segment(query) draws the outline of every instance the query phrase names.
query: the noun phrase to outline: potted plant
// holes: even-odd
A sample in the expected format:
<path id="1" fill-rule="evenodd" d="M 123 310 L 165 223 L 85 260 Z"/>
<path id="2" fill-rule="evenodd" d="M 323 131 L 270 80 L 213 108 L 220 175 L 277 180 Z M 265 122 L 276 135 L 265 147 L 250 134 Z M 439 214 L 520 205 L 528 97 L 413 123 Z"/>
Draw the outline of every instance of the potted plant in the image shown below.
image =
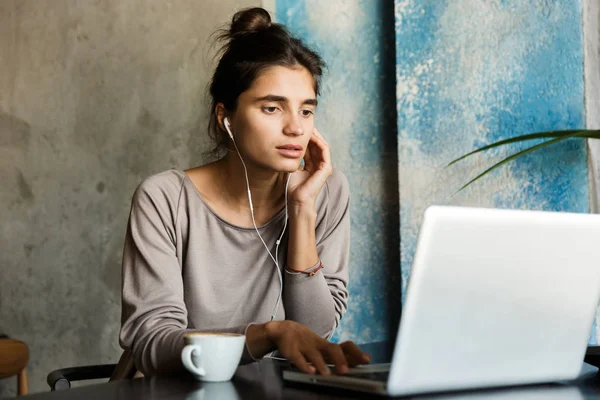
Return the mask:
<path id="1" fill-rule="evenodd" d="M 538 132 L 529 134 L 522 135 L 507 139 L 495 142 L 472 151 L 454 160 L 448 164 L 448 167 L 474 154 L 497 147 L 513 143 L 539 139 L 550 139 L 530 147 L 516 153 L 508 157 L 493 165 L 478 175 L 460 188 L 459 192 L 488 173 L 493 170 L 521 156 L 550 145 L 572 138 L 585 138 L 600 139 L 600 130 L 576 129 L 578 130 L 566 130 Z"/>

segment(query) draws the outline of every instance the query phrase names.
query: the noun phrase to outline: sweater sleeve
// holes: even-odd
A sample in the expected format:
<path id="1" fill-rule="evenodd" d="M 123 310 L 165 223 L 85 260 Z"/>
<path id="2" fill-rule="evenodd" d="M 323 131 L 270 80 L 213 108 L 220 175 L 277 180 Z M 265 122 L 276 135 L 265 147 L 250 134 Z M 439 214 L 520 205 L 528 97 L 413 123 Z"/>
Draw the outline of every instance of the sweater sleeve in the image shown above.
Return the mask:
<path id="1" fill-rule="evenodd" d="M 347 289 L 350 236 L 350 223 L 349 208 L 350 194 L 348 182 L 343 174 L 335 168 L 333 173 L 326 182 L 324 186 L 323 201 L 317 213 L 316 238 L 316 248 L 324 267 L 312 276 L 300 273 L 285 273 L 284 282 L 284 305 L 286 313 L 286 318 L 304 324 L 321 336 L 328 339 L 332 336 L 347 308 L 348 293 Z M 318 264 L 311 268 L 317 268 Z"/>
<path id="2" fill-rule="evenodd" d="M 195 331 L 188 328 L 188 315 L 184 299 L 181 263 L 177 256 L 175 230 L 177 214 L 177 199 L 180 188 L 170 188 L 164 184 L 159 185 L 151 178 L 140 184 L 133 197 L 124 246 L 122 269 L 122 306 L 121 327 L 119 339 L 121 347 L 132 352 L 136 366 L 145 376 L 170 374 L 182 371 L 184 367 L 179 359 L 184 345 L 184 334 Z M 227 332 L 244 333 L 247 325 L 220 329 Z M 253 361 L 246 349 L 241 363 Z"/>

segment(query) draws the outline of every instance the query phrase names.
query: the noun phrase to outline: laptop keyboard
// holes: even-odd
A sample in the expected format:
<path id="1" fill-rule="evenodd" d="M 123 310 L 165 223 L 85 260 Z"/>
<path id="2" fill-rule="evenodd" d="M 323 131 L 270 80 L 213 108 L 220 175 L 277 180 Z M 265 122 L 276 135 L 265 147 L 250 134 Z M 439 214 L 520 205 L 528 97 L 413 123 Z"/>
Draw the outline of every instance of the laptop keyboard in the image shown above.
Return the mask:
<path id="1" fill-rule="evenodd" d="M 350 373 L 345 375 L 345 376 L 349 376 L 361 379 L 363 379 L 379 381 L 387 382 L 389 375 L 389 371 L 385 371 L 383 372 L 370 372 L 366 373 L 362 372 L 358 373 Z"/>

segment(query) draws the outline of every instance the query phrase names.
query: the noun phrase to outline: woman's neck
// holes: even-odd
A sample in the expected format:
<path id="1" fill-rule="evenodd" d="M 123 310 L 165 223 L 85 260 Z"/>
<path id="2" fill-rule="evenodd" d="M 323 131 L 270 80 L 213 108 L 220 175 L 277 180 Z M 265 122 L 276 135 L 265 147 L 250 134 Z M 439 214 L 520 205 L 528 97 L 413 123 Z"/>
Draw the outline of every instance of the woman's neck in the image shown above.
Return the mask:
<path id="1" fill-rule="evenodd" d="M 248 209 L 249 205 L 247 191 L 248 189 L 243 166 L 237 154 L 229 153 L 225 157 L 214 163 L 215 170 L 217 179 L 215 183 L 226 200 L 232 207 L 240 209 Z M 268 210 L 281 206 L 283 195 L 284 197 L 286 174 L 262 169 L 246 163 L 247 170 L 252 199 L 253 208 L 256 210 Z"/>

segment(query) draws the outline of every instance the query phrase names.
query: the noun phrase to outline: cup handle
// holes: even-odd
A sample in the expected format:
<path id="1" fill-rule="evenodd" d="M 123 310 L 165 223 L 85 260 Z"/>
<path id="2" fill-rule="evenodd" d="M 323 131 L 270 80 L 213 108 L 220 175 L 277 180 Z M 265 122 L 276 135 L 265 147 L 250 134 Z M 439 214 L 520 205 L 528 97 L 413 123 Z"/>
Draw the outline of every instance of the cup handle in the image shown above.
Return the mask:
<path id="1" fill-rule="evenodd" d="M 184 347 L 181 354 L 181 359 L 184 366 L 192 373 L 202 377 L 207 374 L 204 369 L 195 365 L 192 360 L 192 353 L 196 352 L 197 356 L 201 354 L 201 349 L 200 345 L 196 344 L 189 344 Z"/>

